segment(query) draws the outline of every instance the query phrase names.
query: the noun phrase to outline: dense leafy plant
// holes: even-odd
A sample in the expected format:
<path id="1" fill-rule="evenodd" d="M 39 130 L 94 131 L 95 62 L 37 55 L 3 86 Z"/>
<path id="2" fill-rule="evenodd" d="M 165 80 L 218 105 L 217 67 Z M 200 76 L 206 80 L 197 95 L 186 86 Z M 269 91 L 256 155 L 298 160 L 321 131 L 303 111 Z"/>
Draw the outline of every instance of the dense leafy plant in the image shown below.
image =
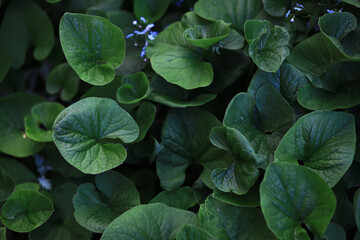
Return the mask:
<path id="1" fill-rule="evenodd" d="M 360 239 L 360 26 L 360 0 L 45 0 L 1 0 L 0 7 L 0 239 L 61 240 L 101 240 L 150 239 L 162 240 L 289 239 Z"/>

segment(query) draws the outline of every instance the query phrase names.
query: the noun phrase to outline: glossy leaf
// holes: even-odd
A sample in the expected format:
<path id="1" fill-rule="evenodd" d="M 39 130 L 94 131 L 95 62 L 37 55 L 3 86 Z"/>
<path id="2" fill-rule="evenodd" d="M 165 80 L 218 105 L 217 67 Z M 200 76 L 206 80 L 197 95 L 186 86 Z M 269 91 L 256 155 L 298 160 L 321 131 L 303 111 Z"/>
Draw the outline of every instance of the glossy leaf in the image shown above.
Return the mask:
<path id="1" fill-rule="evenodd" d="M 262 0 L 262 1 L 264 5 L 264 10 L 271 15 L 277 17 L 281 17 L 284 15 L 289 4 L 289 1 L 285 0 Z"/>
<path id="2" fill-rule="evenodd" d="M 318 111 L 306 115 L 299 119 L 289 131 L 285 135 L 281 141 L 275 153 L 275 162 L 285 162 L 298 163 L 299 159 L 307 167 L 311 169 L 321 176 L 332 188 L 345 173 L 350 166 L 353 160 L 355 152 L 355 144 L 356 140 L 354 118 L 351 114 L 340 112 L 334 112 Z"/>
<path id="3" fill-rule="evenodd" d="M 75 196 L 74 194 L 73 202 L 75 210 L 74 215 L 77 222 L 85 228 L 93 232 L 102 233 L 109 224 L 117 217 L 127 210 L 135 206 L 140 204 L 140 200 L 139 195 L 135 186 L 129 179 L 118 173 L 113 171 L 110 171 L 96 176 L 95 180 L 96 188 L 93 184 L 87 183 L 80 185 Z"/>
<path id="4" fill-rule="evenodd" d="M 79 78 L 72 68 L 70 67 L 68 63 L 62 63 L 55 67 L 49 74 L 46 80 L 46 89 L 48 93 L 53 94 L 60 92 L 60 96 L 63 101 L 68 101 L 72 99 L 76 94 L 78 90 L 79 80 Z"/>
<path id="5" fill-rule="evenodd" d="M 266 171 L 264 179 L 261 184 L 260 189 L 261 208 L 266 220 L 267 224 L 277 237 L 281 239 L 296 239 L 296 236 L 302 236 L 303 239 L 310 239 L 302 225 L 304 224 L 313 232 L 320 237 L 323 235 L 335 211 L 336 204 L 336 200 L 334 195 L 327 183 L 317 174 L 305 167 L 289 163 L 272 163 Z"/>
<path id="6" fill-rule="evenodd" d="M 184 31 L 184 36 L 189 42 L 195 46 L 203 48 L 208 48 L 213 45 L 227 37 L 230 33 L 230 29 L 229 25 L 222 21 L 218 21 L 205 25 L 196 25 L 193 27 L 189 28 Z"/>
<path id="7" fill-rule="evenodd" d="M 14 231 L 19 232 L 29 232 L 45 223 L 52 214 L 54 210 L 52 204 L 48 198 L 41 194 L 35 191 L 31 190 L 18 190 L 11 195 L 3 206 L 1 212 L 0 218 L 2 223 L 8 228 Z"/>
<path id="8" fill-rule="evenodd" d="M 121 86 L 118 88 L 116 96 L 118 102 L 120 103 L 127 104 L 131 104 L 136 103 L 140 101 L 145 98 L 148 94 L 148 89 L 149 85 L 147 77 L 144 72 L 140 72 L 124 77 L 121 80 Z"/>
<path id="9" fill-rule="evenodd" d="M 215 189 L 213 193 L 213 197 L 216 199 L 226 203 L 229 204 L 240 207 L 255 207 L 260 206 L 259 188 L 259 184 L 255 184 L 247 193 L 243 195 L 239 195 L 229 192 L 224 192 L 218 189 Z"/>
<path id="10" fill-rule="evenodd" d="M 135 141 L 139 134 L 139 129 L 133 118 L 114 101 L 109 99 L 99 98 L 86 98 L 73 104 L 60 113 L 56 119 L 53 126 L 53 138 L 56 145 L 63 157 L 72 165 L 84 173 L 97 174 L 111 169 L 120 165 L 126 159 L 126 151 L 119 140 L 125 143 L 129 143 Z"/>
<path id="11" fill-rule="evenodd" d="M 156 111 L 156 107 L 152 104 L 148 102 L 143 102 L 139 107 L 136 113 L 136 115 L 135 119 L 139 127 L 139 135 L 136 141 L 137 143 L 145 138 L 147 132 L 151 126 L 155 118 Z"/>
<path id="12" fill-rule="evenodd" d="M 67 13 L 62 17 L 60 24 L 60 40 L 66 58 L 69 64 L 79 76 L 84 81 L 94 85 L 104 85 L 112 81 L 115 76 L 115 71 L 114 69 L 120 66 L 125 56 L 125 40 L 122 31 L 117 27 L 102 17 L 79 14 Z"/>
<path id="13" fill-rule="evenodd" d="M 117 218 L 107 227 L 102 236 L 101 240 L 110 240 L 119 238 L 124 240 L 133 239 L 133 240 L 152 239 L 166 240 L 175 239 L 178 232 L 185 224 L 197 224 L 197 218 L 195 214 L 191 212 L 174 208 L 172 208 L 160 203 L 153 203 L 155 204 L 140 205 L 129 210 Z"/>
<path id="14" fill-rule="evenodd" d="M 231 239 L 249 239 L 253 240 L 260 239 L 276 239 L 267 227 L 263 216 L 262 215 L 260 210 L 256 208 L 241 208 L 230 205 L 217 200 L 210 196 L 200 207 L 199 214 L 199 222 L 203 229 L 214 235 L 218 239 L 230 240 Z M 223 224 L 225 220 L 227 224 Z"/>
<path id="15" fill-rule="evenodd" d="M 213 80 L 213 70 L 210 63 L 203 61 L 201 53 L 195 48 L 191 46 L 183 36 L 183 33 L 185 29 L 179 21 L 169 26 L 156 37 L 155 41 L 146 48 L 146 54 L 150 59 L 153 70 L 169 82 L 180 86 L 186 89 L 193 89 L 208 86 Z"/>
<path id="16" fill-rule="evenodd" d="M 39 143 L 27 137 L 25 133 L 24 119 L 30 112 L 31 107 L 45 100 L 39 96 L 33 94 L 27 93 L 16 93 L 11 95 L 4 97 L 0 99 L 0 151 L 9 155 L 17 157 L 26 157 L 38 152 L 44 147 L 43 143 Z"/>
<path id="17" fill-rule="evenodd" d="M 268 72 L 276 72 L 280 67 L 282 63 L 285 59 L 290 53 L 289 49 L 286 46 L 290 40 L 290 36 L 286 29 L 282 27 L 273 24 L 266 20 L 263 21 L 259 20 L 248 20 L 245 24 L 244 28 L 245 38 L 249 46 L 249 53 L 256 65 L 262 70 Z"/>
<path id="18" fill-rule="evenodd" d="M 47 102 L 41 103 L 36 105 L 31 108 L 31 114 L 26 116 L 24 120 L 25 122 L 25 132 L 28 137 L 36 141 L 41 142 L 52 142 L 52 126 L 57 116 L 61 111 L 65 109 L 61 104 L 54 102 Z"/>

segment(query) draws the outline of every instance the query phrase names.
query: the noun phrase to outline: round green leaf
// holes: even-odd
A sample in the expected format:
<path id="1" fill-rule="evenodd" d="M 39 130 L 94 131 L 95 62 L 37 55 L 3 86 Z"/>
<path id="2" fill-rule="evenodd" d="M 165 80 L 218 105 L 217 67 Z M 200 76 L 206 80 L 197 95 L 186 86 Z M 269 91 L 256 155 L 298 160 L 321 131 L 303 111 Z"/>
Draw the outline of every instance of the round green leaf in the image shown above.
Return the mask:
<path id="1" fill-rule="evenodd" d="M 200 51 L 194 47 L 182 36 L 185 29 L 181 22 L 175 22 L 169 26 L 157 36 L 155 40 L 150 43 L 146 50 L 147 57 L 150 57 L 152 69 L 169 82 L 177 85 L 186 89 L 193 89 L 208 86 L 213 80 L 213 70 L 210 63 L 203 61 L 203 57 Z"/>
<path id="2" fill-rule="evenodd" d="M 158 20 L 164 15 L 170 3 L 170 0 L 135 0 L 134 7 L 135 16 L 139 19 L 143 16 L 146 20 L 146 24 L 149 24 Z"/>
<path id="3" fill-rule="evenodd" d="M 197 218 L 195 214 L 191 212 L 170 207 L 160 203 L 153 203 L 155 204 L 139 205 L 129 210 L 114 220 L 105 230 L 100 240 L 111 240 L 115 239 L 130 240 L 156 239 L 159 240 L 174 240 L 179 230 L 186 224 L 197 224 Z"/>
<path id="4" fill-rule="evenodd" d="M 127 210 L 135 206 L 140 204 L 140 199 L 139 194 L 134 184 L 128 179 L 119 173 L 112 171 L 110 171 L 96 176 L 95 181 L 96 187 L 92 184 L 86 183 L 79 186 L 77 192 L 74 196 L 73 203 L 75 210 L 74 215 L 77 222 L 85 228 L 93 232 L 102 233 L 105 229 L 114 219 Z"/>
<path id="5" fill-rule="evenodd" d="M 46 88 L 47 92 L 51 94 L 55 94 L 60 91 L 60 96 L 62 100 L 67 101 L 71 100 L 76 94 L 78 90 L 79 80 L 79 78 L 72 68 L 70 67 L 68 63 L 62 63 L 55 67 L 49 74 L 46 80 Z"/>
<path id="6" fill-rule="evenodd" d="M 3 206 L 1 212 L 0 218 L 2 223 L 8 228 L 14 231 L 19 232 L 29 232 L 36 228 L 40 226 L 48 220 L 54 210 L 53 206 L 49 199 L 40 193 L 32 190 L 18 190 L 13 193 L 8 199 Z"/>
<path id="7" fill-rule="evenodd" d="M 264 218 L 261 213 L 260 209 L 254 208 L 240 208 L 220 201 L 210 196 L 206 199 L 205 204 L 201 204 L 198 216 L 200 225 L 207 231 L 218 239 L 231 240 L 240 240 L 244 239 L 255 240 L 263 239 L 266 240 L 275 239 L 275 237 L 267 227 Z"/>
<path id="8" fill-rule="evenodd" d="M 147 77 L 145 73 L 143 72 L 140 72 L 124 77 L 121 80 L 121 85 L 118 89 L 116 95 L 117 100 L 119 103 L 128 104 L 133 104 L 138 102 L 145 98 L 148 94 L 148 89 L 149 85 Z"/>
<path id="9" fill-rule="evenodd" d="M 115 76 L 115 71 L 114 69 L 120 66 L 125 56 L 125 40 L 122 31 L 116 26 L 107 20 L 101 17 L 81 14 L 65 13 L 60 22 L 60 40 L 66 58 L 69 64 L 79 76 L 84 81 L 94 85 L 104 85 L 112 81 Z"/>
<path id="10" fill-rule="evenodd" d="M 26 116 L 24 122 L 25 120 L 25 131 L 27 136 L 32 139 L 39 142 L 52 142 L 52 126 L 57 116 L 61 111 L 65 109 L 61 104 L 54 102 L 43 102 L 45 103 L 40 103 L 36 105 L 31 108 L 31 114 Z"/>
<path id="11" fill-rule="evenodd" d="M 321 237 L 324 233 L 335 211 L 336 203 L 335 195 L 325 181 L 317 174 L 305 167 L 289 163 L 273 163 L 267 169 L 264 179 L 261 184 L 260 189 L 261 208 L 265 217 L 267 224 L 277 237 L 281 239 L 292 239 L 300 233 L 310 239 L 302 226 L 304 223 L 312 232 Z"/>
<path id="12" fill-rule="evenodd" d="M 56 119 L 53 126 L 53 139 L 62 156 L 72 165 L 84 173 L 97 174 L 111 169 L 120 165 L 125 159 L 127 154 L 125 148 L 120 144 L 121 142 L 128 143 L 135 141 L 139 134 L 139 129 L 134 119 L 113 100 L 109 99 L 90 97 L 79 101 L 73 104 L 60 113 Z"/>
<path id="13" fill-rule="evenodd" d="M 16 93 L 11 95 L 4 97 L 0 99 L 0 151 L 7 154 L 17 157 L 26 157 L 38 152 L 43 148 L 44 144 L 36 142 L 30 138 L 27 137 L 25 133 L 24 119 L 30 112 L 31 107 L 45 100 L 39 96 L 28 93 Z"/>
<path id="14" fill-rule="evenodd" d="M 280 26 L 274 25 L 270 22 L 266 20 L 247 20 L 244 27 L 245 38 L 249 45 L 249 53 L 256 65 L 262 70 L 268 72 L 276 72 L 280 67 L 282 63 L 285 59 L 290 53 L 289 49 L 286 46 L 290 40 L 290 36 L 286 29 Z"/>
<path id="15" fill-rule="evenodd" d="M 352 114 L 341 112 L 334 112 L 318 111 L 306 115 L 299 119 L 287 133 L 283 137 L 275 153 L 275 162 L 285 162 L 298 163 L 298 160 L 303 161 L 303 165 L 314 171 L 322 177 L 332 188 L 345 173 L 350 166 L 354 158 L 356 139 L 354 118 Z"/>
<path id="16" fill-rule="evenodd" d="M 204 48 L 208 48 L 211 46 L 227 37 L 230 33 L 230 29 L 229 24 L 226 23 L 222 21 L 217 21 L 211 23 L 207 25 L 196 25 L 192 27 L 185 30 L 183 34 L 184 34 L 185 40 L 186 38 L 189 42 L 195 46 Z"/>

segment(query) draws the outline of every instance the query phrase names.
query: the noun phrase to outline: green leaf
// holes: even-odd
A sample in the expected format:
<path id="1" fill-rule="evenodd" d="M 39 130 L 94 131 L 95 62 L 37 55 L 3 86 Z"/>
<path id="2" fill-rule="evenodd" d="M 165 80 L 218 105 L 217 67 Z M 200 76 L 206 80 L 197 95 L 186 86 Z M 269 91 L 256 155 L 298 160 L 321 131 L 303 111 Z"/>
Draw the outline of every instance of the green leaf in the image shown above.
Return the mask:
<path id="1" fill-rule="evenodd" d="M 290 40 L 290 36 L 286 29 L 280 26 L 274 25 L 270 22 L 266 20 L 247 20 L 244 27 L 245 38 L 249 46 L 249 53 L 256 65 L 262 70 L 268 72 L 276 72 L 280 67 L 282 63 L 285 59 L 290 53 L 289 49 L 286 46 Z"/>
<path id="2" fill-rule="evenodd" d="M 36 181 L 37 179 L 34 173 L 27 168 L 22 164 L 16 160 L 8 158 L 0 157 L 0 167 L 5 170 L 6 174 L 10 176 L 14 181 L 17 184 L 21 183 L 26 182 Z"/>
<path id="3" fill-rule="evenodd" d="M 139 205 L 129 210 L 117 218 L 107 227 L 102 236 L 101 240 L 111 240 L 115 239 L 132 240 L 154 239 L 163 240 L 171 240 L 175 238 L 179 230 L 186 224 L 197 224 L 197 218 L 195 214 L 191 212 L 174 208 L 172 208 L 160 203 L 153 203 L 155 204 Z"/>
<path id="4" fill-rule="evenodd" d="M 270 73 L 263 71 L 259 69 L 254 75 L 250 84 L 247 92 L 255 97 L 256 93 L 258 89 L 265 85 L 269 84 L 273 86 L 276 90 L 280 92 L 281 94 L 291 106 L 297 103 L 297 93 L 302 86 L 309 83 L 309 82 L 303 73 L 297 69 L 292 65 L 286 62 L 283 62 L 279 69 L 274 73 Z"/>
<path id="5" fill-rule="evenodd" d="M 221 41 L 221 48 L 231 50 L 237 50 L 242 49 L 245 43 L 245 40 L 243 36 L 235 30 L 234 29 L 230 29 L 230 32 L 228 36 Z"/>
<path id="6" fill-rule="evenodd" d="M 55 94 L 59 92 L 60 92 L 60 96 L 63 101 L 68 101 L 72 99 L 76 94 L 78 92 L 79 78 L 72 68 L 70 67 L 68 63 L 62 63 L 55 67 L 49 74 L 46 80 L 46 89 L 49 94 Z"/>
<path id="7" fill-rule="evenodd" d="M 145 138 L 147 132 L 151 126 L 155 118 L 156 111 L 156 107 L 152 104 L 149 102 L 143 102 L 139 107 L 136 113 L 136 115 L 135 119 L 139 127 L 139 135 L 136 141 L 137 143 Z"/>
<path id="8" fill-rule="evenodd" d="M 85 12 L 91 8 L 95 8 L 104 11 L 110 11 L 115 9 L 119 9 L 123 2 L 123 0 L 76 0 L 78 1 L 71 2 L 71 4 L 70 9 L 74 11 L 75 12 Z"/>
<path id="9" fill-rule="evenodd" d="M 285 135 L 281 141 L 275 153 L 275 162 L 285 162 L 298 163 L 298 159 L 302 161 L 304 165 L 319 174 L 332 188 L 345 173 L 350 166 L 354 158 L 356 138 L 354 118 L 352 114 L 341 112 L 334 112 L 318 111 L 306 115 L 299 119 Z"/>
<path id="10" fill-rule="evenodd" d="M 192 239 L 201 240 L 216 240 L 216 238 L 209 233 L 194 225 L 185 225 L 178 233 L 176 239 L 179 240 L 194 240 Z"/>
<path id="11" fill-rule="evenodd" d="M 11 58 L 11 67 L 16 69 L 21 67 L 24 64 L 27 50 L 29 47 L 36 46 L 33 55 L 36 60 L 40 61 L 46 58 L 52 49 L 55 41 L 54 36 L 54 32 L 52 24 L 45 12 L 36 4 L 32 0 L 26 1 L 12 1 L 7 8 L 0 29 L 0 46 L 8 51 Z"/>
<path id="12" fill-rule="evenodd" d="M 324 235 L 327 239 L 328 240 L 345 240 L 347 239 L 345 230 L 340 226 L 337 224 L 333 222 L 330 222 L 327 229 L 324 234 Z M 320 238 L 316 237 L 315 236 L 314 240 L 320 240 Z"/>
<path id="13" fill-rule="evenodd" d="M 351 13 L 347 12 L 334 12 L 334 14 L 326 14 L 319 18 L 318 24 L 321 31 L 325 36 L 329 38 L 334 45 L 340 50 L 342 54 L 348 58 L 354 60 L 360 60 L 360 28 L 357 24 L 357 20 L 355 16 Z"/>
<path id="14" fill-rule="evenodd" d="M 150 43 L 146 50 L 147 57 L 149 57 L 151 61 L 151 65 L 154 71 L 164 78 L 168 82 L 178 85 L 183 88 L 188 89 L 193 89 L 208 86 L 213 80 L 213 71 L 210 63 L 204 61 L 200 50 L 192 47 L 183 36 L 183 33 L 185 29 L 181 22 L 175 22 L 169 26 L 157 36 L 155 40 Z"/>
<path id="15" fill-rule="evenodd" d="M 40 185 L 38 183 L 32 182 L 24 182 L 26 183 L 21 183 L 16 185 L 15 187 L 15 191 L 22 190 L 31 190 L 39 192 L 40 190 Z"/>
<path id="16" fill-rule="evenodd" d="M 171 109 L 167 116 L 163 125 L 162 136 L 162 140 L 161 144 L 163 148 L 159 153 L 156 162 L 157 172 L 161 182 L 161 186 L 168 191 L 173 190 L 181 186 L 185 179 L 185 169 L 193 163 L 205 163 L 209 161 L 215 161 L 214 157 L 218 154 L 224 155 L 223 153 L 212 146 L 209 140 L 209 133 L 213 127 L 220 126 L 220 122 L 212 115 L 204 110 L 196 108 L 188 108 L 184 109 Z"/>
<path id="17" fill-rule="evenodd" d="M 6 240 L 6 228 L 4 227 L 0 227 L 0 237 L 2 240 Z M 1 5 L 1 1 L 0 3 Z"/>
<path id="18" fill-rule="evenodd" d="M 147 97 L 149 84 L 146 74 L 143 72 L 139 72 L 129 76 L 123 77 L 121 80 L 121 85 L 118 89 L 116 95 L 117 100 L 119 103 L 128 104 L 133 104 L 138 102 Z"/>
<path id="19" fill-rule="evenodd" d="M 43 148 L 44 144 L 36 142 L 26 136 L 25 131 L 24 121 L 24 117 L 30 113 L 31 107 L 45 100 L 39 96 L 33 94 L 27 93 L 14 93 L 16 94 L 9 95 L 0 99 L 0 116 L 2 116 L 0 119 L 0 151 L 9 155 L 17 157 L 26 157 L 38 152 Z"/>
<path id="20" fill-rule="evenodd" d="M 116 26 L 107 20 L 101 17 L 79 14 L 65 13 L 60 22 L 60 40 L 66 58 L 69 64 L 79 76 L 83 80 L 93 85 L 104 85 L 112 81 L 115 76 L 115 71 L 114 69 L 120 66 L 125 56 L 125 40 L 122 31 Z"/>
<path id="21" fill-rule="evenodd" d="M 13 179 L 10 176 L 6 175 L 5 171 L 1 168 L 0 169 L 0 202 L 2 202 L 8 199 L 8 198 L 12 193 L 13 192 L 15 187 L 15 183 Z"/>
<path id="22" fill-rule="evenodd" d="M 259 188 L 259 184 L 255 184 L 247 193 L 243 195 L 239 195 L 229 192 L 224 192 L 216 188 L 215 189 L 213 193 L 213 197 L 216 199 L 229 204 L 240 207 L 256 207 L 260 206 Z"/>
<path id="23" fill-rule="evenodd" d="M 135 0 L 134 6 L 134 10 L 135 16 L 139 19 L 143 16 L 146 20 L 146 24 L 149 24 L 155 22 L 161 18 L 165 13 L 170 3 L 170 0 Z"/>
<path id="24" fill-rule="evenodd" d="M 89 97 L 95 97 L 108 98 L 112 99 L 116 101 L 116 94 L 118 89 L 121 85 L 121 81 L 122 77 L 118 76 L 113 80 L 113 81 L 103 86 L 92 86 L 86 93 L 81 96 L 81 100 L 82 99 Z"/>
<path id="25" fill-rule="evenodd" d="M 289 5 L 289 1 L 285 0 L 262 0 L 262 1 L 264 5 L 264 10 L 271 15 L 276 17 L 280 17 L 284 16 L 285 13 L 290 4 Z"/>
<path id="26" fill-rule="evenodd" d="M 360 81 L 358 82 L 354 82 L 349 84 L 340 91 L 334 93 L 334 92 L 327 91 L 323 89 L 317 88 L 312 85 L 306 85 L 301 88 L 298 93 L 298 100 L 301 105 L 306 108 L 312 110 L 326 110 L 343 109 L 352 107 L 360 104 Z"/>
<path id="27" fill-rule="evenodd" d="M 47 220 L 52 214 L 54 210 L 53 206 L 49 199 L 43 195 L 35 191 L 31 190 L 18 190 L 13 193 L 8 199 L 2 208 L 0 218 L 2 223 L 8 228 L 16 232 L 29 232 L 40 226 L 47 221 Z"/>
<path id="28" fill-rule="evenodd" d="M 31 108 L 31 114 L 26 116 L 24 120 L 25 122 L 25 132 L 28 137 L 36 141 L 41 142 L 52 142 L 52 126 L 58 114 L 65 109 L 62 105 L 56 102 L 43 102 L 45 103 L 40 103 L 36 105 Z"/>
<path id="29" fill-rule="evenodd" d="M 170 83 L 166 81 L 158 75 L 155 75 L 150 81 L 150 90 L 149 94 L 147 98 L 152 101 L 157 102 L 170 107 L 176 108 L 180 108 L 200 106 L 206 104 L 212 100 L 217 96 L 214 94 L 201 94 L 194 97 L 189 96 L 190 92 L 176 85 Z"/>
<path id="30" fill-rule="evenodd" d="M 293 110 L 289 104 L 275 88 L 268 84 L 259 88 L 256 93 L 255 98 L 256 107 L 259 113 L 260 119 L 260 123 L 259 128 L 267 132 L 283 131 L 288 129 L 295 121 L 295 114 Z"/>
<path id="31" fill-rule="evenodd" d="M 194 7 L 194 11 L 201 17 L 211 21 L 219 20 L 223 20 L 224 22 L 231 23 L 231 27 L 235 28 L 238 32 L 243 32 L 245 21 L 251 19 L 255 18 L 258 13 L 262 8 L 262 4 L 260 0 L 199 0 Z"/>
<path id="32" fill-rule="evenodd" d="M 182 187 L 172 191 L 163 191 L 161 192 L 152 199 L 149 203 L 163 203 L 170 207 L 172 207 L 185 210 L 189 208 L 195 206 L 196 202 L 193 191 L 190 187 Z"/>
<path id="33" fill-rule="evenodd" d="M 93 232 L 102 233 L 111 222 L 120 215 L 129 209 L 140 204 L 140 199 L 139 194 L 134 184 L 128 179 L 119 173 L 112 171 L 110 171 L 96 176 L 95 180 L 96 188 L 93 184 L 87 183 L 80 185 L 75 196 L 74 194 L 73 202 L 75 210 L 74 215 L 77 222 L 85 228 Z"/>
<path id="34" fill-rule="evenodd" d="M 265 239 L 276 239 L 267 227 L 263 216 L 262 215 L 260 210 L 256 208 L 241 208 L 230 205 L 217 200 L 210 196 L 200 207 L 199 214 L 199 222 L 203 229 L 214 235 L 217 239 L 228 240 L 239 239 L 237 240 L 246 239 L 252 240 Z"/>
<path id="35" fill-rule="evenodd" d="M 132 117 L 113 100 L 109 99 L 91 97 L 79 101 L 73 104 L 60 113 L 56 119 L 53 126 L 53 139 L 62 156 L 72 165 L 84 173 L 97 174 L 111 169 L 120 165 L 126 159 L 126 149 L 120 144 L 120 140 L 125 143 L 129 143 L 135 141 L 139 134 L 139 129 Z"/>
<path id="36" fill-rule="evenodd" d="M 184 34 L 185 39 L 195 46 L 203 48 L 208 48 L 211 46 L 227 37 L 230 33 L 230 28 L 228 24 L 223 21 L 218 21 L 205 25 L 196 25 L 193 27 L 186 29 L 183 34 Z"/>
<path id="37" fill-rule="evenodd" d="M 335 211 L 336 201 L 334 194 L 325 181 L 317 174 L 305 167 L 289 163 L 273 163 L 267 169 L 264 179 L 261 184 L 260 189 L 261 208 L 265 217 L 267 224 L 277 237 L 281 239 L 292 239 L 301 232 L 306 236 L 305 230 L 301 225 L 304 224 L 313 232 L 320 237 L 323 235 Z"/>

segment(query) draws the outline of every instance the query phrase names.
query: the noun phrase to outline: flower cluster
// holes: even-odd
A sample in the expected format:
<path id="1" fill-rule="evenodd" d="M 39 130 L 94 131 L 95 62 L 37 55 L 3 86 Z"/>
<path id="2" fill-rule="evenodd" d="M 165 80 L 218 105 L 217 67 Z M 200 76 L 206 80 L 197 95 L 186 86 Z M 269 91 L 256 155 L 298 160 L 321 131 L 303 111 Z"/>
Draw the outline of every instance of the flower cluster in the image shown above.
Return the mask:
<path id="1" fill-rule="evenodd" d="M 302 4 L 296 3 L 296 7 L 295 5 L 294 9 L 297 13 L 298 12 L 302 11 L 304 7 Z M 296 21 L 295 20 L 295 14 L 290 13 L 293 11 L 291 10 L 289 10 L 286 14 L 286 18 L 288 18 L 291 14 L 292 16 L 293 17 L 289 20 L 292 22 Z"/>
<path id="2" fill-rule="evenodd" d="M 40 176 L 38 179 L 39 183 L 43 188 L 47 190 L 51 190 L 51 184 L 50 180 L 45 177 L 47 171 L 53 170 L 53 168 L 46 163 L 43 156 L 36 154 L 35 157 L 35 163 L 37 167 L 37 171 L 39 172 Z"/>
<path id="3" fill-rule="evenodd" d="M 143 29 L 141 31 L 137 30 L 136 30 L 132 33 L 127 35 L 126 38 L 130 38 L 136 36 L 136 40 L 134 44 L 134 46 L 138 46 L 138 41 L 137 43 L 138 37 L 139 36 L 143 36 L 145 37 L 145 41 L 140 55 L 142 58 L 145 56 L 146 47 L 148 46 L 148 40 L 154 40 L 156 35 L 159 33 L 155 31 L 150 30 L 155 26 L 153 23 L 149 24 L 148 23 L 144 29 L 142 23 L 145 24 L 146 24 L 146 19 L 143 17 L 141 17 L 140 19 L 141 23 L 136 20 L 133 21 L 133 25 L 137 26 L 139 29 Z M 146 57 L 143 61 L 147 61 Z"/>

